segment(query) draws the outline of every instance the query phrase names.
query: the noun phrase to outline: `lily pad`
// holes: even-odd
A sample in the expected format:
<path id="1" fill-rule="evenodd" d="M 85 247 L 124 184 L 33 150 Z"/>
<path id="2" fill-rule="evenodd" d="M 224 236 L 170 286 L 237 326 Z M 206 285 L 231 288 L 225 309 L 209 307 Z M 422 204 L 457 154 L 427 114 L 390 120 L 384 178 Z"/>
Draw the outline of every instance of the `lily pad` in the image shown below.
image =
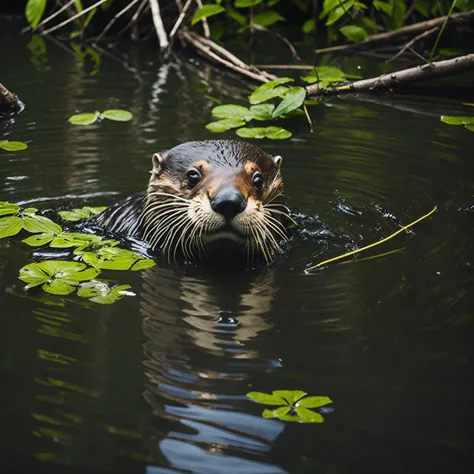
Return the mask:
<path id="1" fill-rule="evenodd" d="M 116 109 L 109 109 L 111 110 L 106 110 L 101 113 L 100 115 L 104 118 L 109 119 L 107 120 L 119 121 L 123 122 L 132 120 L 134 115 L 130 112 L 126 110 Z"/>
<path id="2" fill-rule="evenodd" d="M 70 124 L 77 125 L 83 125 L 83 126 L 92 124 L 93 123 L 99 118 L 100 114 L 97 110 L 93 113 L 84 113 L 72 115 L 68 120 Z"/>
<path id="3" fill-rule="evenodd" d="M 470 125 L 474 124 L 474 117 L 460 116 L 441 116 L 441 121 L 447 124 L 452 125 Z"/>
<path id="4" fill-rule="evenodd" d="M 235 128 L 245 125 L 245 123 L 243 120 L 235 119 L 224 119 L 219 121 L 211 122 L 205 126 L 210 131 L 217 133 L 221 133 L 229 130 Z"/>
<path id="5" fill-rule="evenodd" d="M 155 262 L 151 259 L 147 259 L 136 252 L 116 247 L 104 247 L 95 252 L 86 252 L 81 255 L 82 260 L 92 266 L 97 268 L 111 270 L 130 270 L 135 271 L 154 266 Z"/>
<path id="6" fill-rule="evenodd" d="M 271 81 L 267 82 L 258 88 L 249 96 L 249 100 L 251 104 L 258 104 L 262 102 L 265 102 L 276 97 L 282 97 L 286 94 L 289 89 L 288 87 L 281 85 L 289 82 L 293 82 L 293 79 L 284 77 Z"/>
<path id="7" fill-rule="evenodd" d="M 19 210 L 20 209 L 18 205 L 12 203 L 6 202 L 0 202 L 0 216 L 5 215 L 9 215 L 16 214 Z"/>
<path id="8" fill-rule="evenodd" d="M 271 126 L 269 127 L 262 127 L 248 128 L 244 127 L 236 130 L 237 135 L 243 138 L 250 138 L 261 139 L 265 138 L 274 139 L 286 139 L 292 136 L 291 132 L 285 129 L 280 127 Z"/>
<path id="9" fill-rule="evenodd" d="M 286 114 L 300 107 L 303 103 L 306 96 L 306 92 L 304 88 L 300 87 L 292 87 L 284 96 L 282 101 L 272 113 L 272 117 L 277 117 L 281 115 Z"/>
<path id="10" fill-rule="evenodd" d="M 224 105 L 215 106 L 212 111 L 212 115 L 217 118 L 226 119 L 241 120 L 248 121 L 253 118 L 251 113 L 248 108 L 240 105 L 232 104 L 228 104 Z"/>

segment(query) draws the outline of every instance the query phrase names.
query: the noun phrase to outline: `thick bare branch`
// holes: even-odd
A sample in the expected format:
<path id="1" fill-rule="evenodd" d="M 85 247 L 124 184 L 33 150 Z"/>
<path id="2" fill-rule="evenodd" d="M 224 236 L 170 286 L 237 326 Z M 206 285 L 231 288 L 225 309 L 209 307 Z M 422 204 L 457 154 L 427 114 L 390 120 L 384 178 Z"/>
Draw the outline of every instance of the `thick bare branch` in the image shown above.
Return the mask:
<path id="1" fill-rule="evenodd" d="M 161 16 L 158 0 L 149 0 L 151 8 L 153 21 L 157 35 L 160 47 L 162 51 L 166 50 L 169 44 L 168 39 L 163 23 Z"/>
<path id="2" fill-rule="evenodd" d="M 0 82 L 0 113 L 5 112 L 19 112 L 24 109 L 24 105 L 15 94 L 11 92 L 4 86 Z"/>

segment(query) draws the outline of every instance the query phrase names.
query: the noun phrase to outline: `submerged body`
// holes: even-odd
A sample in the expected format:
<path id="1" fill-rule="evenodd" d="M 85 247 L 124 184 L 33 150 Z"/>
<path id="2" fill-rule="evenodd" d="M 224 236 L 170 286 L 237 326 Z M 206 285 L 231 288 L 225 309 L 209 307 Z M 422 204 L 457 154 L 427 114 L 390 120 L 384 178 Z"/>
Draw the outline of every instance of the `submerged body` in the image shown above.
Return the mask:
<path id="1" fill-rule="evenodd" d="M 282 157 L 270 155 L 258 148 L 247 143 L 227 140 L 188 142 L 152 156 L 153 166 L 147 189 L 113 205 L 94 219 L 95 223 L 117 233 L 140 238 L 148 243 L 152 249 L 163 251 L 171 261 L 182 255 L 187 259 L 200 258 L 210 253 L 228 253 L 232 251 L 244 253 L 248 261 L 261 258 L 268 262 L 281 252 L 280 242 L 288 239 L 288 224 L 292 221 L 284 204 L 283 182 L 280 169 Z"/>

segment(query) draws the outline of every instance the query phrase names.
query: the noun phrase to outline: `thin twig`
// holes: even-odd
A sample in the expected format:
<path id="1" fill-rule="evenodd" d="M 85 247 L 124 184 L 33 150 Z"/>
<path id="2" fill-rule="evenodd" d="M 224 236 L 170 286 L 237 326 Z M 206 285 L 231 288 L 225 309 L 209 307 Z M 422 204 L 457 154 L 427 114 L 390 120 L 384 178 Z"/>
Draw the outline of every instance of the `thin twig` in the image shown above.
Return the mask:
<path id="1" fill-rule="evenodd" d="M 273 64 L 268 65 L 264 64 L 259 64 L 261 65 L 255 65 L 255 67 L 269 69 L 276 69 L 293 70 L 291 69 L 298 70 L 311 70 L 315 69 L 313 65 L 271 65 Z"/>
<path id="2" fill-rule="evenodd" d="M 272 35 L 276 37 L 285 43 L 288 47 L 293 56 L 294 59 L 298 61 L 300 60 L 300 58 L 296 50 L 290 41 L 283 35 L 277 32 L 258 24 L 253 23 L 252 27 L 256 30 L 261 31 Z"/>
<path id="3" fill-rule="evenodd" d="M 224 59 L 216 54 L 211 50 L 210 46 L 203 44 L 205 39 L 195 34 L 191 34 L 186 31 L 181 33 L 183 39 L 184 39 L 190 43 L 198 50 L 208 57 L 232 70 L 248 77 L 258 82 L 265 83 L 270 80 L 267 76 L 262 73 L 257 73 L 249 70 L 225 59 Z M 243 64 L 248 67 L 244 62 Z"/>
<path id="4" fill-rule="evenodd" d="M 119 31 L 117 33 L 115 36 L 120 36 L 129 28 L 134 25 L 140 15 L 145 7 L 151 8 L 150 7 L 148 1 L 149 0 L 142 0 L 142 2 L 137 9 L 128 24 L 126 25 Z"/>
<path id="5" fill-rule="evenodd" d="M 186 4 L 184 6 L 181 11 L 179 16 L 174 25 L 170 33 L 169 37 L 170 43 L 170 48 L 171 46 L 171 42 L 174 36 L 182 22 L 190 5 L 192 1 L 193 0 L 187 0 Z"/>
<path id="6" fill-rule="evenodd" d="M 411 50 L 411 48 L 415 43 L 428 36 L 435 32 L 440 28 L 436 26 L 418 35 L 411 40 L 402 47 L 399 52 L 386 61 L 386 63 L 389 63 L 393 61 L 402 55 L 408 50 Z"/>
<path id="7" fill-rule="evenodd" d="M 315 51 L 317 54 L 344 50 L 365 47 L 373 43 L 381 41 L 388 41 L 401 36 L 418 33 L 437 26 L 441 26 L 446 20 L 448 15 L 406 26 L 392 31 L 372 35 L 359 42 L 345 45 L 339 45 L 323 49 L 319 49 Z M 474 15 L 474 9 L 467 12 L 462 12 L 452 15 L 449 19 L 450 23 L 459 22 L 471 19 Z"/>
<path id="8" fill-rule="evenodd" d="M 391 239 L 432 215 L 437 209 L 436 205 L 430 212 L 419 218 L 413 222 L 405 226 L 403 226 L 398 230 L 392 234 L 385 238 L 384 238 L 377 242 L 370 244 L 366 246 L 336 257 L 326 260 L 308 268 L 304 270 L 306 274 L 311 273 L 312 271 L 325 265 L 359 253 L 372 248 L 386 242 Z"/>
<path id="9" fill-rule="evenodd" d="M 151 6 L 152 14 L 153 21 L 161 50 L 163 51 L 167 48 L 169 43 L 168 39 L 163 23 L 161 16 L 160 11 L 158 0 L 149 0 L 150 6 Z"/>
<path id="10" fill-rule="evenodd" d="M 120 16 L 127 12 L 131 7 L 140 1 L 141 0 L 133 0 L 124 8 L 113 17 L 96 39 L 97 40 L 94 41 L 99 42 L 109 29 L 110 29 Z"/>
<path id="11" fill-rule="evenodd" d="M 84 15 L 91 10 L 95 9 L 103 3 L 104 3 L 109 0 L 99 0 L 99 1 L 87 8 L 86 8 L 80 12 L 79 12 L 61 23 L 47 30 L 42 31 L 39 35 L 45 35 L 57 30 L 57 29 L 61 28 L 67 24 Z"/>
<path id="12" fill-rule="evenodd" d="M 57 16 L 65 10 L 71 5 L 73 4 L 75 0 L 71 0 L 63 6 L 58 10 L 49 16 L 39 23 L 36 27 L 32 29 L 32 31 L 36 31 L 42 26 Z M 22 29 L 22 32 L 28 31 L 31 28 L 29 27 Z"/>
<path id="13" fill-rule="evenodd" d="M 441 29 L 437 37 L 430 54 L 429 61 L 431 63 L 436 49 L 440 39 L 448 22 L 448 20 L 452 17 L 452 13 L 457 0 L 453 0 L 449 11 L 441 27 Z"/>
<path id="14" fill-rule="evenodd" d="M 307 121 L 308 121 L 310 132 L 313 133 L 314 131 L 313 124 L 307 108 L 306 104 L 303 103 L 303 109 L 305 113 Z"/>
<path id="15" fill-rule="evenodd" d="M 208 23 L 206 18 L 202 18 L 202 23 L 203 27 L 204 35 L 207 39 L 209 39 L 211 35 L 210 36 L 210 31 Z M 203 8 L 203 4 L 201 0 L 196 0 L 196 4 L 197 3 L 199 8 Z"/>

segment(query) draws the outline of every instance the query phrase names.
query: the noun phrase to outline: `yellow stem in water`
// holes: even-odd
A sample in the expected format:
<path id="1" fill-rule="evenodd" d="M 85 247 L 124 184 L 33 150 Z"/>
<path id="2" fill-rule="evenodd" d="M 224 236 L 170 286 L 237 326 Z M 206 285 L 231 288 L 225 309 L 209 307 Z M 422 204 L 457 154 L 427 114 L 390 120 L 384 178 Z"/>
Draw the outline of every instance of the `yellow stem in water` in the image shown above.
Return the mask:
<path id="1" fill-rule="evenodd" d="M 329 263 L 340 260 L 349 256 L 354 255 L 369 249 L 386 242 L 394 237 L 425 219 L 432 215 L 437 209 L 436 205 L 431 211 L 413 222 L 405 226 L 403 226 L 398 230 L 392 234 L 385 238 L 377 242 L 368 245 L 350 252 L 321 262 L 313 266 L 306 269 L 305 273 L 310 273 L 314 270 L 323 266 Z"/>

